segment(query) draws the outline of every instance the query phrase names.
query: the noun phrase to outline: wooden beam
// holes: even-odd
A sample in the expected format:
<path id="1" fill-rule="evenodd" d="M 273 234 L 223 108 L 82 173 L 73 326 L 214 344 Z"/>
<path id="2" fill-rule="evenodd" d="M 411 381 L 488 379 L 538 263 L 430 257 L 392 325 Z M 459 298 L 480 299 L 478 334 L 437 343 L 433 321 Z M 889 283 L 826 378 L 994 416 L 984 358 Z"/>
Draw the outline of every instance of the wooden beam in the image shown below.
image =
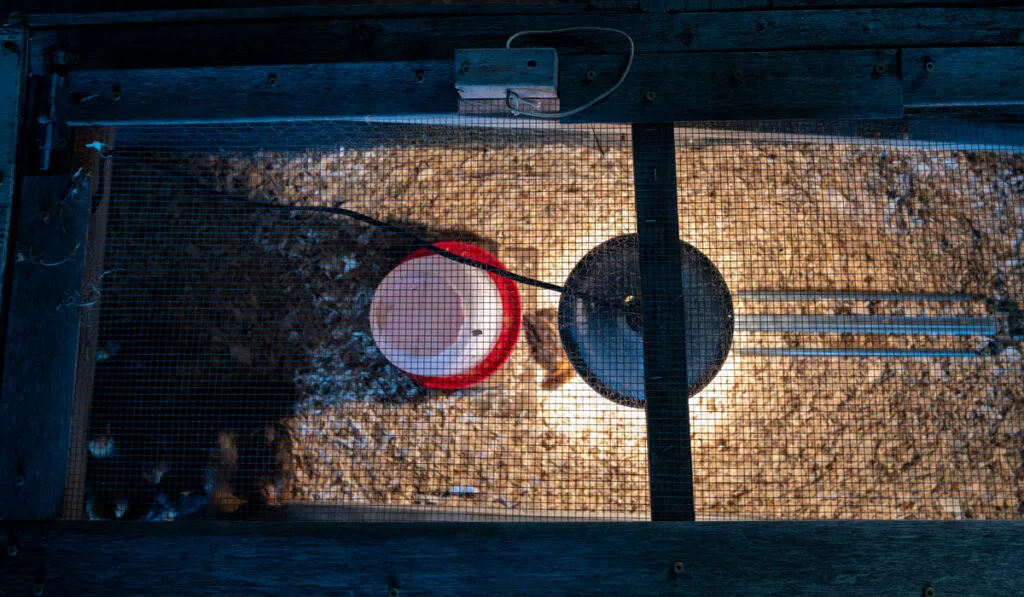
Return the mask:
<path id="1" fill-rule="evenodd" d="M 1006 151 L 1019 154 L 1024 146 L 1024 107 L 971 107 L 913 110 L 907 120 L 907 139 L 936 142 L 948 147 L 965 150 Z"/>
<path id="2" fill-rule="evenodd" d="M 595 10 L 608 11 L 637 10 L 637 0 L 592 0 L 588 2 L 553 0 L 452 2 L 441 4 L 434 2 L 406 2 L 363 4 L 351 4 L 344 2 L 311 4 L 309 0 L 276 0 L 271 3 L 226 1 L 184 4 L 177 9 L 165 5 L 160 10 L 140 10 L 137 2 L 92 2 L 85 6 L 79 1 L 66 6 L 66 10 L 59 12 L 47 7 L 51 3 L 41 0 L 29 0 L 27 6 L 21 9 L 30 27 L 37 28 L 184 22 L 249 21 L 284 19 L 313 19 L 370 17 L 449 16 L 535 14 L 577 14 Z"/>
<path id="3" fill-rule="evenodd" d="M 772 0 L 640 0 L 640 9 L 646 12 L 680 12 L 713 11 L 746 10 L 768 9 L 772 7 Z"/>
<path id="4" fill-rule="evenodd" d="M 97 142 L 107 145 L 109 152 L 114 147 L 115 129 L 96 127 L 77 128 L 73 134 L 74 168 L 88 173 L 95 183 L 91 185 L 91 208 L 84 251 L 85 260 L 80 294 L 90 306 L 81 310 L 75 379 L 68 472 L 64 497 L 63 518 L 72 520 L 84 517 L 84 499 L 88 457 L 87 444 L 92 402 L 93 385 L 98 348 L 99 321 L 103 286 L 106 231 L 112 176 L 112 161 L 101 159 L 99 151 L 85 146 Z M 97 197 L 97 189 L 103 189 Z"/>
<path id="5" fill-rule="evenodd" d="M 569 120 L 575 122 L 647 122 L 730 119 L 783 119 L 898 118 L 902 116 L 902 94 L 899 53 L 893 50 L 873 51 L 822 51 L 755 53 L 749 52 L 698 54 L 647 54 L 638 56 L 624 86 L 602 102 Z M 621 75 L 623 60 L 620 56 L 567 57 L 560 66 L 560 102 L 565 109 L 581 105 L 611 86 Z"/>
<path id="6" fill-rule="evenodd" d="M 8 265 L 9 260 L 8 251 L 17 178 L 17 156 L 22 115 L 25 100 L 27 68 L 25 31 L 22 27 L 4 26 L 0 28 L 0 46 L 4 47 L 0 54 L 0 314 L 6 313 L 9 286 Z M 0 343 L 3 337 L 2 318 L 0 315 Z"/>
<path id="7" fill-rule="evenodd" d="M 904 74 L 904 98 L 908 107 L 927 108 L 958 106 L 1024 106 L 1024 47 L 989 47 L 985 48 L 916 48 L 904 50 L 902 54 L 902 66 Z"/>
<path id="8" fill-rule="evenodd" d="M 785 595 L 789 596 L 886 595 L 918 597 L 930 586 L 936 595 L 1019 595 L 1024 582 L 1020 562 L 1024 547 L 1024 522 L 963 521 L 957 522 L 572 523 L 454 524 L 197 523 L 191 524 L 60 523 L 36 527 L 10 524 L 0 529 L 18 542 L 18 555 L 7 560 L 0 585 L 9 595 L 28 594 L 41 582 L 46 594 L 165 595 L 171 586 L 175 595 L 387 595 L 461 595 L 659 595 L 714 596 Z"/>
<path id="9" fill-rule="evenodd" d="M 393 114 L 419 114 L 456 113 L 458 97 L 455 89 L 453 67 L 451 61 L 414 61 L 394 63 L 358 63 L 130 70 L 124 71 L 76 71 L 68 77 L 72 101 L 67 122 L 79 125 L 107 125 L 149 123 L 232 122 L 328 119 L 346 116 Z"/>
<path id="10" fill-rule="evenodd" d="M 328 63 L 351 61 L 451 60 L 455 49 L 501 47 L 509 35 L 524 30 L 551 29 L 584 25 L 622 29 L 634 38 L 638 52 L 721 52 L 839 48 L 856 49 L 923 47 L 966 45 L 1024 45 L 1024 8 L 986 8 L 900 8 L 680 13 L 597 13 L 463 17 L 459 16 L 420 18 L 362 18 L 250 23 L 194 23 L 126 26 L 115 28 L 92 27 L 50 31 L 62 46 L 77 56 L 79 69 L 149 68 L 226 65 Z M 556 47 L 560 54 L 624 54 L 628 45 L 615 35 L 592 32 L 579 32 L 521 40 L 523 45 Z M 41 44 L 49 32 L 42 30 L 34 33 Z"/>
<path id="11" fill-rule="evenodd" d="M 13 247 L 16 252 L 5 343 L 0 409 L 0 519 L 52 519 L 60 514 L 66 478 L 78 340 L 84 246 L 90 207 L 88 177 L 49 176 L 23 178 Z"/>
<path id="12" fill-rule="evenodd" d="M 183 123 L 326 119 L 374 115 L 455 114 L 457 103 L 453 67 L 451 62 L 361 63 L 323 65 L 81 71 L 72 72 L 69 89 L 77 102 L 70 107 L 68 120 L 73 124 Z M 650 122 L 680 120 L 805 118 L 897 118 L 903 115 L 898 51 L 753 52 L 637 55 L 626 85 L 603 102 L 571 119 L 577 122 Z M 561 58 L 559 84 L 562 106 L 580 106 L 613 84 L 621 74 L 622 56 L 568 56 Z"/>
<path id="13" fill-rule="evenodd" d="M 797 8 L 816 9 L 825 8 L 868 7 L 877 6 L 881 7 L 904 6 L 908 7 L 946 5 L 969 7 L 1004 6 L 1019 6 L 1024 5 L 1024 1 L 1020 0 L 772 0 L 772 7 L 777 8 Z"/>
<path id="14" fill-rule="evenodd" d="M 644 390 L 647 421 L 647 443 L 650 483 L 651 519 L 657 521 L 695 521 L 695 511 L 688 403 L 689 385 L 687 370 L 686 332 L 679 236 L 675 141 L 675 128 L 672 123 L 632 126 L 632 140 L 643 323 Z"/>

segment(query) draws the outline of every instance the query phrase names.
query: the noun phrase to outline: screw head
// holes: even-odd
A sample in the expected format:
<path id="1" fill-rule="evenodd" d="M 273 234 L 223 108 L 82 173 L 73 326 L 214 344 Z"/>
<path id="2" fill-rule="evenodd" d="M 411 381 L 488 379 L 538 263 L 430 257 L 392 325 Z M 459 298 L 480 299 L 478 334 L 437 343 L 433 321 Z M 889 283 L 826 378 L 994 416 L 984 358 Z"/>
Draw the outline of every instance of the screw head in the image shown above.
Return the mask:
<path id="1" fill-rule="evenodd" d="M 936 592 L 934 588 L 930 585 L 926 585 L 922 591 L 922 597 L 936 597 Z"/>
<path id="2" fill-rule="evenodd" d="M 267 79 L 267 84 L 270 86 L 276 86 L 278 79 L 277 74 L 272 72 L 268 74 Z"/>
<path id="3" fill-rule="evenodd" d="M 400 592 L 398 588 L 396 587 L 391 587 L 388 593 L 389 597 L 398 597 Z"/>
<path id="4" fill-rule="evenodd" d="M 881 75 L 885 73 L 887 69 L 886 65 L 882 64 L 877 64 L 874 69 L 876 74 Z"/>
<path id="5" fill-rule="evenodd" d="M 744 75 L 742 70 L 738 69 L 734 71 L 732 75 L 734 79 L 738 80 L 742 79 Z"/>
<path id="6" fill-rule="evenodd" d="M 25 483 L 25 478 L 24 476 L 19 474 L 15 477 L 14 482 L 16 486 L 20 487 L 24 485 Z"/>
<path id="7" fill-rule="evenodd" d="M 7 550 L 6 551 L 8 556 L 13 557 L 15 557 L 18 553 L 18 549 L 16 545 L 11 544 L 7 546 Z"/>
<path id="8" fill-rule="evenodd" d="M 111 96 L 115 101 L 121 99 L 122 95 L 122 89 L 120 85 L 115 83 L 111 87 Z"/>
<path id="9" fill-rule="evenodd" d="M 597 75 L 596 71 L 592 70 L 588 70 L 586 74 L 586 79 L 592 81 L 596 79 Z"/>
<path id="10" fill-rule="evenodd" d="M 649 91 L 647 92 L 646 92 L 644 97 L 647 102 L 653 102 L 656 98 L 657 97 L 655 92 L 653 91 Z"/>
<path id="11" fill-rule="evenodd" d="M 672 570 L 675 575 L 682 575 L 685 570 L 684 564 L 680 561 L 675 561 L 672 566 Z"/>
<path id="12" fill-rule="evenodd" d="M 414 74 L 414 78 L 417 83 L 421 83 L 425 81 L 425 71 L 423 70 L 416 70 Z"/>
<path id="13" fill-rule="evenodd" d="M 930 72 L 934 71 L 935 67 L 935 63 L 934 62 L 929 60 L 929 61 L 925 62 L 924 67 L 926 71 Z"/>
<path id="14" fill-rule="evenodd" d="M 45 591 L 45 587 L 44 583 L 36 583 L 33 588 L 33 593 L 36 597 L 43 595 L 44 591 Z"/>

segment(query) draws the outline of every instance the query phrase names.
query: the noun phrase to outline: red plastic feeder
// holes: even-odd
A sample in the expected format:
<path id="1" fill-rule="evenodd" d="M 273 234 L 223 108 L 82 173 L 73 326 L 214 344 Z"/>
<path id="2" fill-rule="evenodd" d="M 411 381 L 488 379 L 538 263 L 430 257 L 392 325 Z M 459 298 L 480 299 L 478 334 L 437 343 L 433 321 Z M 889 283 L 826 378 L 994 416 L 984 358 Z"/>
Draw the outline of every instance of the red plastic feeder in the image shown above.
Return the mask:
<path id="1" fill-rule="evenodd" d="M 422 248 L 408 255 L 377 287 L 370 308 L 371 331 L 376 345 L 388 360 L 412 379 L 428 387 L 440 389 L 461 389 L 480 383 L 497 371 L 513 352 L 520 334 L 522 309 L 518 288 L 513 281 L 481 269 L 459 263 Z M 504 269 L 504 265 L 494 256 L 476 245 L 455 241 L 443 241 L 433 245 L 455 254 Z"/>

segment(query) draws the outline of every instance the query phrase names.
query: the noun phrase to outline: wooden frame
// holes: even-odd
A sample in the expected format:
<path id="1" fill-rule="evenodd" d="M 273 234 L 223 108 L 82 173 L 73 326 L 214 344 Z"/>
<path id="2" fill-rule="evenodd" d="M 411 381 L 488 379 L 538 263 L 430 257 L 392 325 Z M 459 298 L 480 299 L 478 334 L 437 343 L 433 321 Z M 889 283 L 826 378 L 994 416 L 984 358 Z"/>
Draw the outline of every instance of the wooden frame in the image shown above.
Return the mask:
<path id="1" fill-rule="evenodd" d="M 299 595 L 322 594 L 355 595 L 683 595 L 734 596 L 767 595 L 1020 596 L 1024 581 L 1019 562 L 1024 551 L 1024 524 L 1009 522 L 918 523 L 916 522 L 823 522 L 419 524 L 231 523 L 190 524 L 59 523 L 42 526 L 8 524 L 5 538 L 18 555 L 2 560 L 0 587 L 13 595 L 28 594 L 40 584 L 47 594 L 159 595 Z"/>
<path id="2" fill-rule="evenodd" d="M 73 417 L 81 417 L 90 373 L 72 364 L 89 360 L 90 317 L 72 309 L 51 318 L 55 300 L 61 306 L 101 265 L 102 212 L 74 211 L 74 225 L 50 235 L 33 220 L 41 201 L 60 202 L 74 186 L 67 177 L 44 176 L 13 158 L 35 148 L 34 127 L 25 126 L 14 151 L 18 119 L 36 123 L 38 101 L 26 100 L 25 69 L 69 82 L 61 124 L 207 122 L 380 117 L 419 118 L 456 111 L 450 54 L 458 48 L 499 46 L 511 32 L 586 24 L 624 29 L 638 43 L 635 69 L 624 91 L 580 116 L 578 122 L 668 122 L 694 119 L 857 118 L 886 138 L 1020 145 L 1024 108 L 1019 62 L 1024 41 L 1024 3 L 890 0 L 857 5 L 848 0 L 600 0 L 586 4 L 447 6 L 426 5 L 223 8 L 131 12 L 71 13 L 27 14 L 33 40 L 26 48 L 19 23 L 6 30 L 0 78 L 12 97 L 0 112 L 0 185 L 0 203 L 22 192 L 15 237 L 7 245 L 48 251 L 85 244 L 87 248 L 58 267 L 30 263 L 5 275 L 3 395 L 0 399 L 0 519 L 52 520 L 60 514 L 60 498 L 82 471 L 65 472 Z M 743 523 L 641 524 L 636 523 L 412 525 L 213 524 L 173 526 L 0 523 L 8 555 L 0 563 L 0 592 L 105 590 L 107 594 L 163 593 L 172 581 L 181 593 L 206 591 L 288 594 L 333 587 L 344 593 L 493 594 L 902 594 L 1021 594 L 1024 523 Z M 623 60 L 623 43 L 589 35 L 570 35 L 559 42 L 562 99 L 566 108 L 580 104 L 615 78 Z M 688 456 L 681 451 L 652 469 L 654 492 L 684 486 Z M 657 518 L 692 519 L 692 496 L 659 494 L 652 501 Z M 671 195 L 638 176 L 637 193 L 645 214 L 663 214 Z M 649 436 L 653 454 L 688 436 L 675 424 Z M 674 233 L 657 215 L 641 222 L 641 232 L 656 240 Z M 48 380 L 38 373 L 43 361 L 62 364 Z M 380 92 L 372 102 L 363 93 L 368 81 Z"/>

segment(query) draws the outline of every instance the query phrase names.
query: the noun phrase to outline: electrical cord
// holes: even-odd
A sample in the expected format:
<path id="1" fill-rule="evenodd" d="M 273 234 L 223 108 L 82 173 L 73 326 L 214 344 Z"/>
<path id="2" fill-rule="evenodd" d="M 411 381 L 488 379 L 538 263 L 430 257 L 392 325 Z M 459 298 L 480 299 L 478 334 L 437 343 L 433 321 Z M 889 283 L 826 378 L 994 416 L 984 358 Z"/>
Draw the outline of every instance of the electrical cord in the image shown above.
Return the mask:
<path id="1" fill-rule="evenodd" d="M 362 223 L 391 232 L 404 238 L 418 248 L 425 248 L 437 255 L 461 264 L 474 267 L 521 284 L 532 286 L 560 293 L 581 297 L 599 304 L 620 310 L 629 310 L 626 306 L 603 298 L 570 290 L 562 286 L 538 280 L 509 271 L 503 268 L 460 255 L 441 248 L 409 231 L 360 212 L 341 207 L 327 206 L 292 206 L 245 199 L 238 197 L 230 197 L 236 201 L 249 206 L 278 211 L 323 213 L 344 216 Z"/>
<path id="2" fill-rule="evenodd" d="M 635 42 L 629 34 L 621 30 L 612 28 L 581 26 L 550 30 L 531 30 L 521 31 L 509 37 L 506 42 L 506 48 L 510 48 L 513 41 L 520 37 L 528 35 L 565 33 L 575 31 L 591 31 L 608 32 L 618 34 L 626 38 L 629 44 L 629 54 L 627 63 L 618 81 L 610 88 L 592 100 L 574 109 L 557 113 L 544 113 L 519 110 L 518 105 L 521 99 L 515 92 L 508 90 L 505 101 L 506 107 L 515 115 L 521 115 L 545 119 L 555 119 L 569 117 L 577 114 L 592 107 L 605 99 L 621 87 L 630 72 L 635 54 Z"/>
<path id="3" fill-rule="evenodd" d="M 435 254 L 461 264 L 482 270 L 518 283 L 559 293 L 580 297 L 600 305 L 623 311 L 630 311 L 629 307 L 614 301 L 569 289 L 559 285 L 539 280 L 509 271 L 503 268 L 457 254 L 443 249 L 405 229 L 357 211 L 341 207 L 331 206 L 285 205 L 217 193 L 225 198 L 246 206 L 275 211 L 318 213 L 343 216 L 365 224 L 391 232 L 405 239 L 417 248 L 424 248 Z M 102 159 L 110 159 L 116 156 L 110 154 L 102 154 L 102 147 L 95 147 L 89 146 L 101 152 Z"/>

